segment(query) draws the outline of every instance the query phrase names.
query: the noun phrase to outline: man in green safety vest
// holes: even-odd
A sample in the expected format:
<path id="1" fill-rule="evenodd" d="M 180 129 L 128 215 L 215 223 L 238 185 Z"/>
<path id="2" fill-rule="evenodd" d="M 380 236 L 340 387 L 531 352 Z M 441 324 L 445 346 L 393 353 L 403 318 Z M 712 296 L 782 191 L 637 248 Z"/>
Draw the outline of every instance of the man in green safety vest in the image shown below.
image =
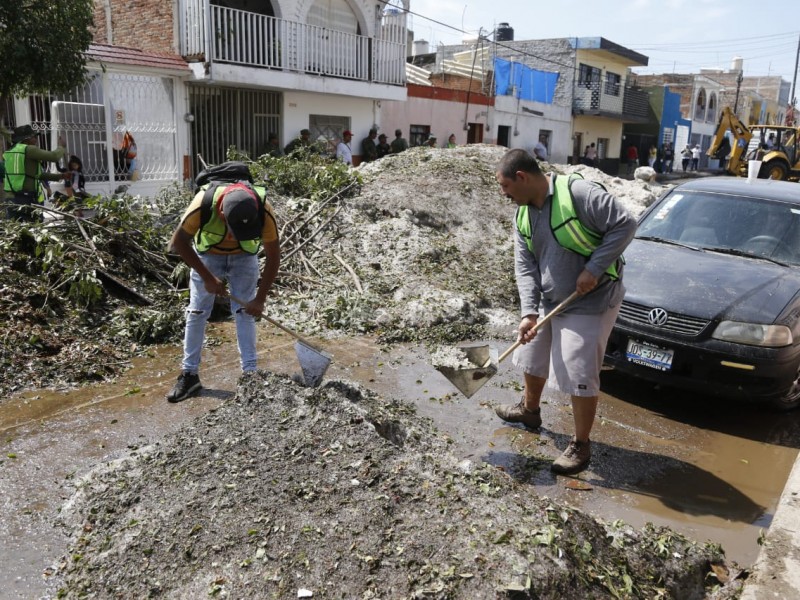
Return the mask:
<path id="1" fill-rule="evenodd" d="M 60 173 L 47 173 L 42 170 L 42 162 L 58 162 L 66 153 L 63 143 L 51 152 L 38 147 L 38 135 L 31 125 L 24 125 L 15 128 L 12 135 L 12 147 L 3 154 L 5 173 L 3 177 L 3 186 L 7 203 L 13 204 L 6 209 L 6 218 L 24 221 L 42 221 L 41 211 L 34 211 L 31 207 L 44 204 L 45 196 L 42 181 L 61 181 L 64 176 Z"/>
<path id="2" fill-rule="evenodd" d="M 172 238 L 172 246 L 191 269 L 189 305 L 187 309 L 182 370 L 177 382 L 165 398 L 170 402 L 179 402 L 197 393 L 201 388 L 199 369 L 206 324 L 213 308 L 215 296 L 228 296 L 228 284 L 232 295 L 247 303 L 243 306 L 231 298 L 231 310 L 234 315 L 242 372 L 256 371 L 256 317 L 263 313 L 267 295 L 277 274 L 280 261 L 280 249 L 278 231 L 272 207 L 266 199 L 265 189 L 245 181 L 214 184 L 200 189 L 190 204 Z M 263 245 L 265 256 L 263 268 L 259 271 L 259 251 Z"/>
<path id="3" fill-rule="evenodd" d="M 635 218 L 601 186 L 576 177 L 543 173 L 534 157 L 524 150 L 516 149 L 507 152 L 497 167 L 496 178 L 504 194 L 518 206 L 515 222 L 515 271 L 522 315 L 517 338 L 523 343 L 514 353 L 514 364 L 524 372 L 524 395 L 518 404 L 498 406 L 495 410 L 501 419 L 535 429 L 541 426 L 540 401 L 545 384 L 551 375 L 557 389 L 571 396 L 575 435 L 562 454 L 551 464 L 551 471 L 560 474 L 574 474 L 586 468 L 590 460 L 590 433 L 594 422 L 600 386 L 600 372 L 606 344 L 624 296 L 622 281 L 622 253 L 634 236 L 637 225 Z M 575 292 L 579 297 L 537 330 L 533 330 L 538 320 Z"/>

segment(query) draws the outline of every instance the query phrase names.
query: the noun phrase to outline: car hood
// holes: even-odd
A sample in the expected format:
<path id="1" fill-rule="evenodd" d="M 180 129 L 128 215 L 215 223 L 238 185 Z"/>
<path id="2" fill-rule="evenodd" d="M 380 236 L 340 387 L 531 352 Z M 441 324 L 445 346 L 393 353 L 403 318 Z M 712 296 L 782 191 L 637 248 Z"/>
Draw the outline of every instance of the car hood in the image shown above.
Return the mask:
<path id="1" fill-rule="evenodd" d="M 650 307 L 661 307 L 668 311 L 710 320 L 715 319 L 762 323 L 770 323 L 777 319 L 800 290 L 800 268 L 783 266 L 764 261 L 704 251 L 698 251 L 653 241 L 634 240 L 625 252 L 626 262 L 623 279 L 626 289 L 626 301 Z"/>

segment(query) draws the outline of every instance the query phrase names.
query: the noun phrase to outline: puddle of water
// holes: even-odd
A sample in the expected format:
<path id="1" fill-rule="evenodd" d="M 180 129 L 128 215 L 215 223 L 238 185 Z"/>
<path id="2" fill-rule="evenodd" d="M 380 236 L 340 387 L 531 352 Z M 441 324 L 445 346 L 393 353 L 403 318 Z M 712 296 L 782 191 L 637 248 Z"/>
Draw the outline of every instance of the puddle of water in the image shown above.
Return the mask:
<path id="1" fill-rule="evenodd" d="M 746 566 L 755 562 L 759 529 L 768 526 L 799 446 L 797 421 L 765 413 L 691 414 L 691 403 L 684 409 L 667 404 L 649 406 L 603 394 L 593 437 L 592 469 L 579 477 L 591 491 L 570 489 L 572 478 L 557 478 L 549 472 L 550 463 L 566 445 L 573 428 L 569 401 L 548 393 L 543 404 L 543 429 L 536 433 L 504 425 L 495 415 L 491 405 L 519 400 L 519 376 L 508 362 L 471 400 L 463 397 L 444 376 L 431 367 L 426 351 L 417 347 L 398 347 L 383 353 L 370 338 L 314 341 L 335 357 L 326 376 L 359 382 L 383 395 L 405 399 L 453 440 L 453 451 L 464 458 L 491 463 L 532 488 L 535 493 L 565 502 L 605 520 L 623 519 L 638 528 L 648 522 L 671 527 L 698 541 L 711 540 L 722 544 L 730 558 Z M 72 494 L 75 477 L 136 447 L 153 443 L 196 416 L 209 411 L 234 394 L 240 370 L 232 322 L 209 325 L 210 346 L 204 351 L 201 377 L 205 387 L 201 395 L 173 406 L 163 399 L 179 373 L 180 348 L 154 348 L 149 356 L 134 360 L 134 368 L 115 383 L 65 392 L 43 392 L 17 397 L 0 405 L 0 540 L 0 587 L 8 597 L 34 598 L 50 593 L 47 574 L 67 545 L 63 532 L 53 526 L 60 504 Z M 259 338 L 259 367 L 290 375 L 299 371 L 291 337 L 265 326 Z M 612 386 L 617 397 L 625 392 Z"/>

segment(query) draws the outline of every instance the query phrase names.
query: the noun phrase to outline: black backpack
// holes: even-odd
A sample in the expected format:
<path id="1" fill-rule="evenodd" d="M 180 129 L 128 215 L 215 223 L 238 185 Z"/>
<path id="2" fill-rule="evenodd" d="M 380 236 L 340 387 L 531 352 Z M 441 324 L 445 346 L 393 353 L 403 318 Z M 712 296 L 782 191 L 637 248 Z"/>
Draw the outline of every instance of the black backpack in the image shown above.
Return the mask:
<path id="1" fill-rule="evenodd" d="M 217 182 L 234 183 L 242 181 L 246 181 L 253 184 L 254 180 L 247 165 L 245 163 L 237 161 L 229 161 L 219 165 L 206 168 L 199 173 L 195 179 L 196 188 L 195 193 L 200 190 L 199 188 L 212 182 Z"/>

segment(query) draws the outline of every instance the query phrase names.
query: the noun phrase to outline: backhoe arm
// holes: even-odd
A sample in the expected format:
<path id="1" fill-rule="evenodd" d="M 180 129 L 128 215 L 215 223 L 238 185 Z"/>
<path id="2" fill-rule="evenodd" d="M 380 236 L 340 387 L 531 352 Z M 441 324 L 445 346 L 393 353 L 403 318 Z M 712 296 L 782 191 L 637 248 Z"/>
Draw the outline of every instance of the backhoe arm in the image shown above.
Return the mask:
<path id="1" fill-rule="evenodd" d="M 731 132 L 733 138 L 733 142 L 730 152 L 727 167 L 727 171 L 734 175 L 740 175 L 740 167 L 752 136 L 747 126 L 742 123 L 729 107 L 724 107 L 721 113 L 717 130 L 710 146 L 707 152 L 707 156 L 716 157 L 722 145 L 727 131 Z M 719 160 L 724 160 L 726 156 L 721 156 Z"/>

